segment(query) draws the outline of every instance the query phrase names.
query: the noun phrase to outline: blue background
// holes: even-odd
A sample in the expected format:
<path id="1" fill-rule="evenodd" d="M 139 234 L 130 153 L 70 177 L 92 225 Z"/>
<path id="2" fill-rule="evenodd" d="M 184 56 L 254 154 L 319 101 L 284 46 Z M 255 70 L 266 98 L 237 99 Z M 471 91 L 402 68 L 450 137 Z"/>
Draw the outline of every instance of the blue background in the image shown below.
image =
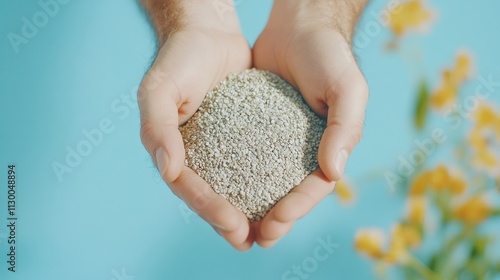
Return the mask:
<path id="1" fill-rule="evenodd" d="M 246 253 L 236 252 L 198 217 L 190 212 L 160 179 L 140 142 L 138 108 L 134 103 L 126 104 L 121 98 L 135 98 L 137 86 L 152 61 L 155 50 L 155 35 L 136 1 L 110 0 L 69 1 L 44 27 L 15 53 L 7 36 L 8 32 L 21 33 L 22 17 L 31 18 L 40 8 L 35 1 L 0 1 L 0 181 L 0 279 L 72 279 L 120 279 L 117 275 L 128 274 L 137 280 L 184 279 L 281 279 L 284 272 L 312 256 L 320 238 L 329 238 L 339 246 L 309 275 L 311 279 L 373 279 L 373 266 L 353 249 L 354 234 L 359 227 L 388 227 L 400 217 L 403 200 L 381 179 L 368 176 L 376 169 L 377 173 L 394 169 L 399 155 L 408 155 L 415 137 L 412 127 L 412 116 L 416 85 L 424 74 L 432 84 L 439 83 L 441 67 L 451 65 L 458 50 L 466 49 L 474 56 L 477 75 L 500 77 L 500 37 L 495 33 L 500 24 L 499 1 L 433 1 L 428 4 L 436 10 L 436 18 L 427 34 L 411 34 L 402 44 L 403 53 L 386 53 L 383 48 L 392 35 L 384 28 L 358 51 L 359 63 L 367 78 L 371 92 L 363 140 L 350 159 L 346 172 L 358 195 L 355 205 L 345 207 L 333 196 L 329 196 L 272 249 L 265 250 L 256 246 Z M 17 211 L 18 220 L 17 273 L 11 273 L 6 270 L 6 178 L 7 166 L 15 162 L 18 176 Z M 53 162 L 64 163 L 68 146 L 74 149 L 85 137 L 81 131 L 96 129 L 103 119 L 110 119 L 114 128 L 71 173 L 65 173 L 61 182 L 53 171 Z M 239 0 L 237 6 L 245 35 L 253 43 L 266 22 L 272 3 L 267 0 Z M 377 12 L 385 7 L 386 1 L 372 1 L 358 26 L 361 31 L 373 19 L 369 11 Z M 478 82 L 473 80 L 465 87 L 464 92 L 472 93 Z M 117 113 L 113 106 L 119 106 L 123 111 Z"/>

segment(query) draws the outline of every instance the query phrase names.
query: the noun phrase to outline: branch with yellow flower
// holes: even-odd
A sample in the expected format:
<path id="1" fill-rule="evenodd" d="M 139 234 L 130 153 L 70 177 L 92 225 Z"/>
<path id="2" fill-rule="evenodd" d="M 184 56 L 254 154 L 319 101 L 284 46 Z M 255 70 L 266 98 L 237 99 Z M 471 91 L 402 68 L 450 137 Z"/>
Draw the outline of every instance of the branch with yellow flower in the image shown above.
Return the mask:
<path id="1" fill-rule="evenodd" d="M 497 224 L 500 213 L 500 207 L 494 203 L 500 199 L 500 112 L 491 101 L 483 101 L 461 117 L 467 122 L 458 131 L 458 139 L 437 147 L 434 155 L 448 155 L 453 163 L 436 164 L 427 157 L 415 173 L 409 178 L 400 182 L 400 189 L 404 191 L 407 201 L 407 211 L 387 235 L 380 229 L 371 228 L 358 230 L 354 244 L 357 251 L 375 261 L 378 267 L 394 267 L 407 279 L 489 279 L 485 276 L 500 276 L 500 262 L 489 255 L 488 251 L 500 238 L 487 231 L 488 225 Z M 453 64 L 442 71 L 440 80 L 433 91 L 425 79 L 419 86 L 414 118 L 416 133 L 423 133 L 428 126 L 427 121 L 443 118 L 446 111 L 461 101 L 463 87 L 471 77 L 473 65 L 472 57 L 466 52 L 461 52 L 457 55 Z M 432 12 L 419 0 L 408 0 L 399 5 L 398 12 L 394 10 L 388 21 L 390 29 L 398 40 L 405 34 L 428 23 L 432 17 Z"/>

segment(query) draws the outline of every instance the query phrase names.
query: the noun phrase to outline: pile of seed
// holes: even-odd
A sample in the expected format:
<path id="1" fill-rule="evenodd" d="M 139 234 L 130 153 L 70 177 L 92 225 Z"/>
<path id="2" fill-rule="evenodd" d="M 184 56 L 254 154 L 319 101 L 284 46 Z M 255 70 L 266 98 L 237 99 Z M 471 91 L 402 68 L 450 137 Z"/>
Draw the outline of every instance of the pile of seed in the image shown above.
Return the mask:
<path id="1" fill-rule="evenodd" d="M 184 141 L 186 152 L 186 164 L 211 185 L 213 189 L 242 211 L 252 221 L 261 220 L 273 206 L 308 175 L 318 167 L 317 152 L 321 136 L 326 126 L 325 121 L 314 113 L 305 102 L 300 93 L 285 81 L 273 73 L 260 70 L 252 69 L 228 77 L 207 94 L 199 109 L 189 121 L 180 128 Z"/>

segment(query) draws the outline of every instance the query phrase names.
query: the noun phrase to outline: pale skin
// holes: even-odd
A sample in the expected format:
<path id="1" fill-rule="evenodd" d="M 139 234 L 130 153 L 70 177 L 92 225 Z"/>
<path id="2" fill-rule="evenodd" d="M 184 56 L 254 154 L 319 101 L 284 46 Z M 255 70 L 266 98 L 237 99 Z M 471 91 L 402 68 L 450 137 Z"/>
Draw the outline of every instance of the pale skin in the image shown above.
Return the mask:
<path id="1" fill-rule="evenodd" d="M 368 0 L 275 0 L 268 23 L 252 50 L 241 32 L 236 12 L 230 9 L 218 13 L 213 0 L 143 0 L 144 7 L 150 16 L 159 38 L 159 50 L 155 62 L 142 81 L 138 96 L 141 113 L 141 138 L 145 147 L 154 159 L 160 173 L 173 192 L 206 221 L 237 250 L 248 250 L 255 242 L 263 247 L 271 247 L 290 230 L 295 222 L 309 212 L 313 207 L 334 190 L 335 182 L 342 177 L 348 157 L 361 138 L 365 108 L 368 96 L 368 86 L 348 47 L 358 18 Z M 244 214 L 221 196 L 215 193 L 209 185 L 193 171 L 184 165 L 185 151 L 178 127 L 187 121 L 196 111 L 208 91 L 229 74 L 239 72 L 252 67 L 272 71 L 299 89 L 307 103 L 316 113 L 327 118 L 328 125 L 322 137 L 318 153 L 319 169 L 311 174 L 276 205 L 261 222 L 250 223 Z"/>

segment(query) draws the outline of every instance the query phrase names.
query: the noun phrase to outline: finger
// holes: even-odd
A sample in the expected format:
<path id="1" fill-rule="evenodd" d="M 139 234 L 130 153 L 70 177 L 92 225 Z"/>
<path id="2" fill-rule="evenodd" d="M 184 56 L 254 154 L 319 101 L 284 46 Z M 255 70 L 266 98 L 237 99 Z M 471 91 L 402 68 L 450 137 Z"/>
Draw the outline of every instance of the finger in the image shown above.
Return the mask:
<path id="1" fill-rule="evenodd" d="M 141 115 L 141 138 L 144 145 L 154 160 L 163 178 L 168 182 L 174 181 L 179 175 L 184 164 L 185 153 L 182 139 L 178 126 L 186 121 L 194 113 L 201 103 L 207 91 L 221 78 L 214 74 L 196 75 L 195 70 L 199 73 L 209 73 L 213 65 L 217 65 L 221 58 L 211 52 L 216 46 L 215 42 L 200 34 L 189 34 L 182 32 L 173 35 L 160 50 L 153 65 L 144 78 L 139 89 L 138 98 Z M 197 83 L 191 82 L 194 76 Z M 191 46 L 204 46 L 199 48 Z"/>
<path id="2" fill-rule="evenodd" d="M 343 74 L 339 76 L 325 94 L 325 102 L 328 107 L 327 126 L 322 137 L 318 151 L 318 160 L 320 167 L 328 179 L 335 181 L 339 180 L 342 176 L 349 156 L 356 145 L 360 142 L 362 133 L 365 113 L 365 109 L 368 97 L 368 86 L 361 72 L 357 66 L 353 63 Z"/>
<path id="3" fill-rule="evenodd" d="M 287 233 L 291 228 L 294 222 L 305 215 L 325 197 L 333 191 L 335 184 L 326 177 L 320 169 L 318 169 L 305 178 L 305 179 L 280 201 L 276 205 L 262 221 L 257 229 L 256 240 L 260 245 L 262 241 L 271 240 L 277 240 Z"/>
<path id="4" fill-rule="evenodd" d="M 202 218 L 210 224 L 218 229 L 218 232 L 233 246 L 237 249 L 246 249 L 253 240 L 250 230 L 250 225 L 248 219 L 243 213 L 221 196 L 215 193 L 211 187 L 200 177 L 193 171 L 187 167 L 183 167 L 182 171 L 176 180 L 169 184 L 172 191 L 179 197 L 186 202 L 187 205 Z"/>
<path id="5" fill-rule="evenodd" d="M 329 29 L 324 29 L 305 34 L 309 40 L 300 41 L 295 43 L 290 52 L 296 54 L 290 58 L 290 71 L 306 101 L 315 112 L 328 117 L 328 127 L 325 131 L 320 144 L 318 154 L 319 165 L 328 179 L 337 181 L 343 174 L 347 160 L 354 147 L 360 141 L 366 103 L 368 95 L 368 87 L 352 53 L 349 45 L 339 33 Z"/>
<path id="6" fill-rule="evenodd" d="M 257 226 L 255 232 L 256 232 L 256 236 L 255 240 L 259 246 L 265 248 L 269 248 L 274 246 L 278 242 L 281 237 L 285 235 L 290 231 L 294 224 L 293 222 L 283 223 L 273 220 L 268 222 L 266 228 L 269 230 L 261 232 L 261 223 Z"/>
<path id="7" fill-rule="evenodd" d="M 234 245 L 233 247 L 239 251 L 246 251 L 250 249 L 255 241 L 253 232 L 251 229 L 248 234 L 247 238 L 243 243 Z M 227 240 L 231 237 L 228 235 L 238 235 L 233 233 L 224 231 L 221 229 L 214 226 L 213 225 L 214 230 L 222 237 Z M 238 230 L 244 231 L 245 229 L 246 228 L 242 227 Z"/>
<path id="8" fill-rule="evenodd" d="M 146 149 L 154 160 L 157 167 L 163 178 L 168 182 L 174 181 L 180 174 L 184 161 L 185 154 L 182 137 L 178 128 L 179 123 L 178 116 L 178 105 L 180 101 L 179 89 L 173 80 L 165 72 L 161 72 L 155 68 L 152 68 L 145 77 L 138 92 L 138 100 L 141 116 L 141 140 Z"/>

